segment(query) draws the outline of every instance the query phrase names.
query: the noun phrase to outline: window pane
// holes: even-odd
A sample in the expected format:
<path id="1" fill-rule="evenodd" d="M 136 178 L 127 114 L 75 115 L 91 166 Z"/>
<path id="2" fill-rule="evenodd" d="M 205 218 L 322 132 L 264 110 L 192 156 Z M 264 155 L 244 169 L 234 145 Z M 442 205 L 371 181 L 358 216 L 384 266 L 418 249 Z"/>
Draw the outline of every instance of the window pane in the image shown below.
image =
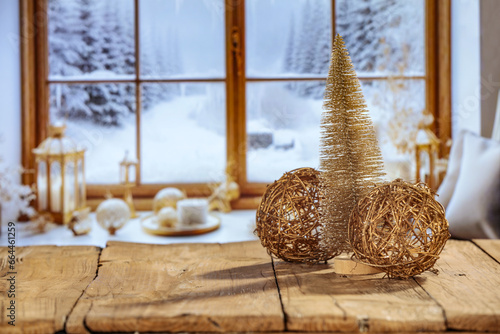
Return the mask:
<path id="1" fill-rule="evenodd" d="M 312 167 L 317 168 L 319 164 L 319 130 L 325 84 L 323 81 L 291 81 L 287 82 L 263 82 L 247 84 L 247 177 L 249 182 L 268 182 L 278 179 L 285 172 L 295 168 L 304 167 Z"/>
<path id="2" fill-rule="evenodd" d="M 163 83 L 161 84 L 144 84 L 142 89 L 143 95 L 143 112 L 141 116 L 141 129 L 142 181 L 146 183 L 188 183 L 220 181 L 224 173 L 226 161 L 226 110 L 225 83 Z"/>
<path id="3" fill-rule="evenodd" d="M 421 75 L 425 72 L 424 47 L 425 15 L 424 0 L 364 0 L 360 1 L 344 0 L 336 0 L 336 18 L 337 32 L 342 35 L 347 46 L 357 72 L 360 76 L 373 74 L 400 73 Z"/>
<path id="4" fill-rule="evenodd" d="M 362 87 L 378 136 L 380 145 L 384 159 L 386 170 L 390 179 L 401 177 L 414 179 L 411 168 L 415 161 L 414 148 L 418 126 L 422 119 L 422 114 L 425 108 L 425 80 L 400 80 L 390 79 L 384 80 L 362 81 Z"/>
<path id="5" fill-rule="evenodd" d="M 301 167 L 309 167 L 318 168 L 319 164 L 320 126 L 325 82 L 317 81 L 291 81 L 289 82 L 263 82 L 247 84 L 247 177 L 249 182 L 268 182 L 278 179 L 284 172 Z M 382 80 L 362 81 L 362 87 L 369 111 L 379 138 L 379 142 L 389 174 L 393 176 L 394 166 L 413 161 L 414 137 L 425 106 L 425 80 Z M 407 175 L 411 176 L 410 166 L 408 165 Z"/>
<path id="6" fill-rule="evenodd" d="M 140 8 L 141 75 L 145 77 L 162 78 L 180 77 L 187 78 L 212 77 L 225 77 L 224 0 L 212 0 L 208 1 L 196 0 L 185 1 L 141 0 Z"/>
<path id="7" fill-rule="evenodd" d="M 131 84 L 104 84 L 82 85 L 50 84 L 50 122 L 58 121 L 65 122 L 67 126 L 66 135 L 72 138 L 80 146 L 86 148 L 85 176 L 88 183 L 119 183 L 119 161 L 123 159 L 125 151 L 129 151 L 129 156 L 135 157 L 136 147 L 135 87 Z"/>
<path id="8" fill-rule="evenodd" d="M 135 58 L 134 53 L 134 13 L 133 0 L 88 0 L 84 1 L 78 0 L 49 0 L 48 11 L 49 55 L 50 79 L 56 79 L 62 77 L 93 79 L 104 78 L 128 77 L 134 73 Z"/>
<path id="9" fill-rule="evenodd" d="M 253 77 L 286 76 L 318 76 L 324 78 L 328 71 L 331 49 L 331 0 L 316 0 L 312 1 L 304 0 L 253 0 L 246 2 L 246 7 L 247 75 Z"/>

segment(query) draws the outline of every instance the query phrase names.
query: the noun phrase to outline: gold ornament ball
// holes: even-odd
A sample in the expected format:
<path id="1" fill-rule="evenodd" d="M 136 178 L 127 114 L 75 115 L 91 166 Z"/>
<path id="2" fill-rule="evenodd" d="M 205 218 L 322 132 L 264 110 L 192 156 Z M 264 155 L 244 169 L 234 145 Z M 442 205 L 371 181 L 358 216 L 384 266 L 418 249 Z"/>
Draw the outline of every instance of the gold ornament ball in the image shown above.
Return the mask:
<path id="1" fill-rule="evenodd" d="M 173 227 L 177 224 L 178 218 L 177 212 L 174 208 L 170 207 L 165 207 L 160 210 L 156 216 L 156 220 L 157 219 L 160 226 L 165 227 Z"/>
<path id="2" fill-rule="evenodd" d="M 256 233 L 260 239 L 261 243 L 269 252 L 286 261 L 303 262 L 313 262 L 326 261 L 328 257 L 320 246 L 320 239 L 323 231 L 319 223 L 319 204 L 320 200 L 319 179 L 319 172 L 312 168 L 299 168 L 286 173 L 278 180 L 269 186 L 263 196 L 256 217 Z"/>
<path id="3" fill-rule="evenodd" d="M 445 217 L 445 212 L 441 204 L 435 200 L 432 191 L 423 183 L 413 185 L 402 180 L 398 179 L 386 184 L 375 188 L 359 201 L 351 213 L 348 231 L 349 239 L 357 260 L 378 267 L 386 272 L 390 278 L 407 278 L 421 273 L 432 268 L 450 235 L 448 229 L 448 222 Z"/>
<path id="4" fill-rule="evenodd" d="M 153 202 L 153 210 L 156 215 L 162 208 L 167 207 L 171 207 L 175 209 L 178 201 L 186 198 L 186 196 L 181 190 L 172 187 L 168 187 L 160 190 L 155 196 Z"/>
<path id="5" fill-rule="evenodd" d="M 99 204 L 96 210 L 96 219 L 100 226 L 107 230 L 112 235 L 114 235 L 116 231 L 124 226 L 126 222 L 130 219 L 131 215 L 130 209 L 126 202 L 120 199 L 115 198 L 111 198 L 106 200 Z"/>

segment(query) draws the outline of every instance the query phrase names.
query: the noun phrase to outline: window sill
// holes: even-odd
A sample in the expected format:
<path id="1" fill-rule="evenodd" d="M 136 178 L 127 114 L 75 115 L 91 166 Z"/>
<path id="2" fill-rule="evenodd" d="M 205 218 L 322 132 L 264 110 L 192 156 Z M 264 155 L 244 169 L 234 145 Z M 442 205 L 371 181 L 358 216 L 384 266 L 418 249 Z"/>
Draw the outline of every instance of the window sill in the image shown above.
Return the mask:
<path id="1" fill-rule="evenodd" d="M 224 243 L 257 240 L 257 237 L 253 233 L 255 226 L 255 210 L 236 210 L 226 214 L 215 212 L 221 219 L 221 225 L 219 229 L 206 234 L 186 237 L 167 237 L 150 235 L 143 231 L 140 224 L 140 218 L 150 214 L 150 212 L 138 212 L 139 218 L 131 219 L 122 229 L 118 230 L 114 236 L 110 236 L 104 229 L 99 226 L 95 220 L 95 213 L 90 214 L 93 219 L 91 232 L 89 234 L 75 237 L 69 229 L 64 226 L 50 224 L 47 228 L 45 233 L 35 234 L 29 229 L 29 223 L 16 223 L 16 246 L 46 245 L 69 246 L 80 246 L 85 245 L 96 246 L 104 248 L 108 241 L 119 241 L 152 244 L 197 243 Z M 0 246 L 7 246 L 7 238 L 2 238 Z M 7 227 L 5 223 L 2 227 L 2 234 L 7 235 Z"/>
<path id="2" fill-rule="evenodd" d="M 232 210 L 256 210 L 261 202 L 262 196 L 245 196 L 231 202 Z M 153 204 L 153 198 L 140 198 L 134 197 L 134 205 L 136 210 L 141 211 L 148 211 L 152 210 Z M 101 202 L 105 200 L 104 196 L 97 198 L 91 198 L 87 199 L 87 205 L 94 211 Z M 115 196 L 118 198 L 120 196 Z"/>

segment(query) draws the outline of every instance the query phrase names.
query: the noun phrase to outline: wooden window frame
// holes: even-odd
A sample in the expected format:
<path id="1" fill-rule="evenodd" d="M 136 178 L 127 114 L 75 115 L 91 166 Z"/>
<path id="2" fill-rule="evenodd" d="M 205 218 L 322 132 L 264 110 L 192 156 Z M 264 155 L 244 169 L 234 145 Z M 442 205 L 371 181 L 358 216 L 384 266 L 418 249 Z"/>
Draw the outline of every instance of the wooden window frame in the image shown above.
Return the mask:
<path id="1" fill-rule="evenodd" d="M 160 80 L 147 80 L 139 79 L 140 67 L 139 21 L 138 0 L 134 0 L 135 12 L 134 24 L 135 36 L 136 74 L 134 80 L 112 80 L 70 81 L 74 83 L 114 83 L 125 82 L 135 84 L 136 89 L 137 149 L 137 156 L 140 156 L 141 83 L 154 82 L 226 82 L 226 121 L 227 161 L 234 161 L 236 166 L 235 177 L 241 188 L 242 198 L 234 203 L 234 209 L 256 208 L 268 183 L 248 183 L 246 171 L 246 82 L 259 82 L 324 79 L 319 77 L 303 78 L 247 78 L 245 72 L 245 0 L 225 0 L 225 33 L 226 79 Z M 49 111 L 47 0 L 20 0 L 20 24 L 21 72 L 22 164 L 28 170 L 34 170 L 34 159 L 31 152 L 47 135 Z M 424 76 L 404 77 L 406 79 L 424 79 L 426 83 L 426 107 L 434 116 L 433 128 L 441 141 L 441 154 L 446 155 L 448 149 L 445 145 L 451 135 L 451 0 L 425 0 L 426 11 L 425 28 L 425 46 L 426 72 Z M 151 206 L 151 198 L 166 184 L 140 184 L 132 190 L 138 210 L 149 210 Z M 87 190 L 90 206 L 95 206 L 109 189 L 115 196 L 122 196 L 124 189 L 119 185 L 90 185 Z M 168 184 L 185 190 L 189 196 L 207 196 L 210 190 L 207 184 Z M 22 182 L 26 184 L 34 184 L 34 173 L 23 174 Z M 335 34 L 335 0 L 331 0 L 332 5 L 332 33 Z M 360 79 L 384 80 L 388 77 L 360 77 Z M 51 80 L 50 83 L 67 83 L 63 80 Z M 137 180 L 140 180 L 140 166 L 137 170 Z"/>

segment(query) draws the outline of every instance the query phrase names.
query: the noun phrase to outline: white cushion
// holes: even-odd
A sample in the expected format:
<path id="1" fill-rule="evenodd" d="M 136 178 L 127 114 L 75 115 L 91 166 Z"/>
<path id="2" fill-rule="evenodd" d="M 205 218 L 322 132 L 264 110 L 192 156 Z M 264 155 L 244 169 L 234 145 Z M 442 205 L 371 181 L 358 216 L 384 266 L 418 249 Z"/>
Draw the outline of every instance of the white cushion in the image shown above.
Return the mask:
<path id="1" fill-rule="evenodd" d="M 453 194 L 446 211 L 446 216 L 450 225 L 450 231 L 453 237 L 466 239 L 479 238 L 500 238 L 500 142 L 484 138 L 468 132 L 464 134 L 462 158 L 457 181 Z"/>
<path id="2" fill-rule="evenodd" d="M 451 148 L 446 175 L 437 191 L 438 196 L 437 199 L 446 209 L 448 206 L 455 189 L 456 183 L 459 175 L 463 150 L 463 143 L 465 134 L 470 132 L 466 130 L 460 131 Z"/>

